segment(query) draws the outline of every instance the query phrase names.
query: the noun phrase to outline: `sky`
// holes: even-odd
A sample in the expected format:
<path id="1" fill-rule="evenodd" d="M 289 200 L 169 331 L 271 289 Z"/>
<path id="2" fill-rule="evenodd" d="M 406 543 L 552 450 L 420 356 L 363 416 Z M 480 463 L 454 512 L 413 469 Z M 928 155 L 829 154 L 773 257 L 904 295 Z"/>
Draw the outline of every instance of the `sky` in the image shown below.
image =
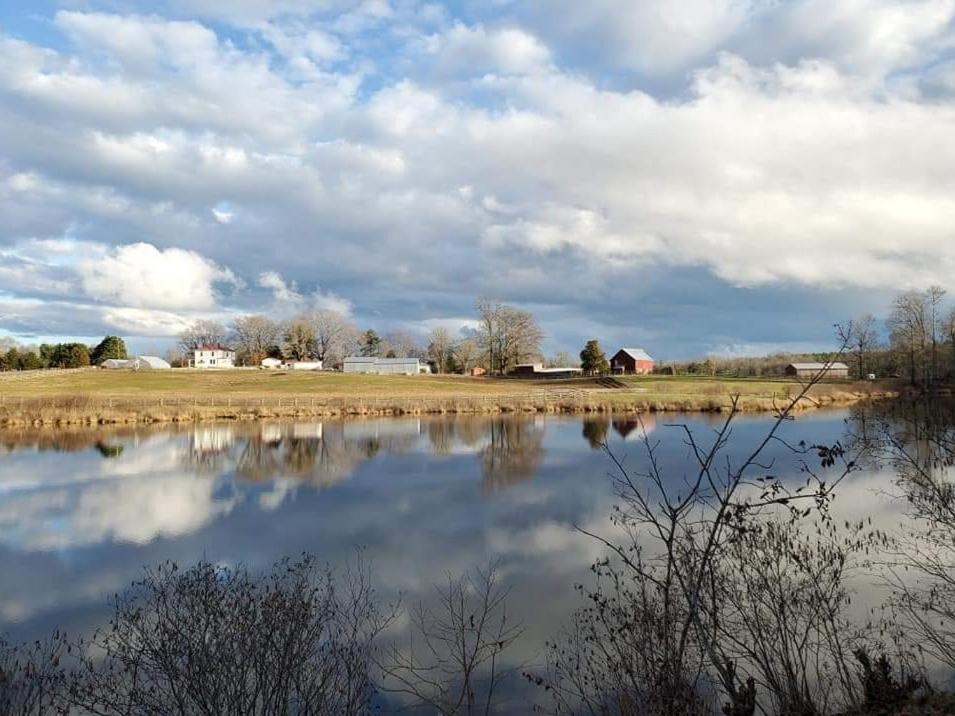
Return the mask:
<path id="1" fill-rule="evenodd" d="M 609 349 L 639 345 L 661 359 L 831 348 L 834 323 L 866 311 L 883 317 L 894 292 L 935 284 L 955 290 L 955 0 L 589 0 L 460 0 L 446 3 L 389 0 L 0 0 L 0 334 L 25 341 L 120 334 L 135 349 L 167 347 L 192 320 L 261 313 L 283 318 L 314 307 L 344 311 L 363 327 L 424 333 L 439 324 L 456 332 L 474 320 L 476 298 L 490 296 L 535 312 L 546 334 L 545 351 L 575 351 L 594 336 Z"/>

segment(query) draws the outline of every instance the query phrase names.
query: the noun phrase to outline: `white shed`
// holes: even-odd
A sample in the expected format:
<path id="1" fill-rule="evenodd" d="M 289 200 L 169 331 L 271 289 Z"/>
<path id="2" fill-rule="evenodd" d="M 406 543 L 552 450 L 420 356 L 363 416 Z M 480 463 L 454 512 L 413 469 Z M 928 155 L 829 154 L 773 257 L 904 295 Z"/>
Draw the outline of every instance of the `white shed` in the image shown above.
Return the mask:
<path id="1" fill-rule="evenodd" d="M 275 358 L 270 357 L 262 360 L 260 365 L 264 368 L 271 369 L 276 369 L 281 368 L 283 364 L 282 360 Z"/>
<path id="2" fill-rule="evenodd" d="M 293 361 L 288 363 L 287 367 L 292 370 L 310 370 L 315 371 L 322 370 L 323 365 L 322 361 L 314 360 L 308 361 L 305 360 L 301 361 Z"/>
<path id="3" fill-rule="evenodd" d="M 146 369 L 171 369 L 171 365 L 162 358 L 156 356 L 140 355 L 131 363 L 135 364 L 132 367 L 137 370 Z"/>
<path id="4" fill-rule="evenodd" d="M 108 359 L 103 361 L 100 365 L 101 368 L 114 370 L 125 369 L 133 369 L 134 360 L 124 359 Z"/>

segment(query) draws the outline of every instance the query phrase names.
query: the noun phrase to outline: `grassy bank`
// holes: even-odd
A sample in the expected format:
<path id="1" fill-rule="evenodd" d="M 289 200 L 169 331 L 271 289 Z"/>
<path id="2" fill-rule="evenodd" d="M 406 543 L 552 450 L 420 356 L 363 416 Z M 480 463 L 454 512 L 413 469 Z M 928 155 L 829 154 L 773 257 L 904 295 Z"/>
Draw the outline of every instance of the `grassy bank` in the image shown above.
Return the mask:
<path id="1" fill-rule="evenodd" d="M 290 373 L 253 370 L 211 371 L 184 370 L 127 372 L 90 369 L 71 371 L 43 371 L 0 374 L 0 426 L 146 423 L 274 418 L 457 413 L 534 412 L 557 413 L 587 412 L 726 411 L 734 394 L 738 394 L 744 411 L 769 411 L 801 390 L 797 382 L 781 380 L 731 380 L 678 377 L 637 377 L 618 380 L 616 388 L 592 379 L 541 381 L 450 376 L 369 376 L 335 373 Z M 870 398 L 890 397 L 896 393 L 890 385 L 836 382 L 817 385 L 801 408 L 847 405 Z"/>

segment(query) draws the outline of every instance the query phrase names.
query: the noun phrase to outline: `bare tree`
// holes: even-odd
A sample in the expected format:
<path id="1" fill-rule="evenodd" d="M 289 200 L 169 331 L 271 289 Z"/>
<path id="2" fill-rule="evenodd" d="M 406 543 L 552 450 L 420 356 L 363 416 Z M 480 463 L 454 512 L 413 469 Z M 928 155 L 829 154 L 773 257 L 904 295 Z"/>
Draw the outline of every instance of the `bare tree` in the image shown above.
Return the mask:
<path id="1" fill-rule="evenodd" d="M 286 325 L 283 338 L 283 353 L 289 360 L 306 360 L 314 357 L 316 352 L 316 337 L 311 323 L 304 319 L 298 318 L 292 320 Z"/>
<path id="2" fill-rule="evenodd" d="M 955 376 L 955 306 L 946 315 L 943 322 L 943 331 L 950 344 L 950 349 L 952 353 L 952 366 L 948 372 L 950 376 Z"/>
<path id="3" fill-rule="evenodd" d="M 181 572 L 172 562 L 147 571 L 146 577 L 117 599 L 110 627 L 97 633 L 89 645 L 83 645 L 80 666 L 73 672 L 68 697 L 71 706 L 105 716 L 132 714 L 208 715 L 221 714 L 354 714 L 367 712 L 373 691 L 371 675 L 373 641 L 391 619 L 377 608 L 366 569 L 360 562 L 337 583 L 330 571 L 319 568 L 310 556 L 296 562 L 282 561 L 261 580 L 243 569 L 228 569 L 205 563 Z"/>
<path id="4" fill-rule="evenodd" d="M 849 345 L 856 361 L 858 379 L 864 379 L 869 371 L 868 366 L 869 356 L 878 344 L 878 334 L 876 328 L 876 319 L 870 314 L 866 314 L 849 322 L 847 333 L 849 337 Z"/>
<path id="5" fill-rule="evenodd" d="M 778 434 L 782 425 L 792 419 L 797 406 L 810 399 L 812 389 L 844 351 L 845 345 L 792 398 L 779 405 L 773 423 L 737 463 L 725 453 L 738 411 L 738 396 L 708 446 L 686 426 L 678 426 L 687 447 L 692 472 L 677 480 L 663 473 L 656 446 L 644 432 L 645 468 L 631 472 L 611 454 L 620 501 L 612 519 L 626 537 L 616 542 L 581 529 L 609 549 L 612 558 L 597 563 L 598 586 L 589 594 L 593 607 L 576 618 L 576 626 L 552 649 L 549 672 L 535 678 L 548 687 L 559 712 L 581 703 L 593 713 L 700 714 L 710 709 L 701 696 L 712 686 L 719 686 L 728 701 L 723 712 L 737 716 L 752 715 L 756 708 L 756 683 L 781 683 L 787 695 L 790 681 L 759 670 L 777 671 L 779 662 L 743 660 L 729 630 L 748 623 L 728 613 L 729 594 L 740 585 L 727 578 L 727 556 L 742 537 L 763 529 L 781 513 L 798 522 L 815 510 L 824 518 L 835 487 L 857 466 L 840 445 L 787 445 Z M 801 461 L 806 483 L 798 487 L 773 475 L 768 447 L 781 445 Z M 747 644 L 768 643 L 770 634 L 791 633 L 792 626 L 768 629 Z M 808 455 L 818 457 L 825 471 L 836 470 L 835 479 L 827 479 L 809 466 Z M 804 615 L 803 624 L 814 622 Z"/>
<path id="6" fill-rule="evenodd" d="M 488 357 L 489 370 L 505 373 L 515 365 L 539 356 L 543 334 L 532 314 L 527 311 L 482 298 L 478 303 L 478 310 L 480 319 L 479 340 L 483 349 Z"/>
<path id="7" fill-rule="evenodd" d="M 479 364 L 481 350 L 474 338 L 466 337 L 456 342 L 453 347 L 453 354 L 456 365 L 465 373 L 468 373 Z"/>
<path id="8" fill-rule="evenodd" d="M 453 344 L 451 336 L 447 329 L 440 327 L 436 327 L 431 331 L 428 341 L 428 358 L 436 365 L 438 373 L 443 373 L 447 372 Z"/>
<path id="9" fill-rule="evenodd" d="M 234 319 L 232 333 L 240 359 L 245 365 L 256 365 L 272 351 L 278 347 L 282 334 L 282 325 L 262 315 L 251 315 Z"/>
<path id="10" fill-rule="evenodd" d="M 384 675 L 383 690 L 402 695 L 416 706 L 425 706 L 445 716 L 489 714 L 495 706 L 501 681 L 515 671 L 501 668 L 502 655 L 522 633 L 521 627 L 509 620 L 506 609 L 507 592 L 499 586 L 495 568 L 491 566 L 455 580 L 449 575 L 445 585 L 435 588 L 439 603 L 436 610 L 419 603 L 412 613 L 412 639 L 409 647 L 404 650 L 394 645 L 381 664 Z"/>
<path id="11" fill-rule="evenodd" d="M 908 358 L 910 382 L 914 384 L 926 378 L 926 374 L 924 362 L 930 317 L 925 294 L 915 291 L 908 291 L 895 298 L 887 324 L 892 344 Z"/>
<path id="12" fill-rule="evenodd" d="M 925 300 L 928 306 L 929 316 L 929 329 L 931 340 L 931 359 L 932 373 L 931 378 L 933 382 L 937 382 L 940 378 L 938 355 L 938 346 L 942 332 L 942 324 L 941 305 L 946 293 L 945 289 L 934 284 L 925 291 Z"/>
<path id="13" fill-rule="evenodd" d="M 221 323 L 211 320 L 198 320 L 180 334 L 179 339 L 179 346 L 187 353 L 192 353 L 199 345 L 213 345 L 223 343 L 227 334 L 227 330 Z"/>
<path id="14" fill-rule="evenodd" d="M 49 639 L 36 641 L 31 644 L 14 645 L 0 638 L 0 714 L 7 716 L 44 716 L 48 714 L 69 714 L 69 706 L 65 698 L 68 687 L 67 676 L 63 662 L 71 649 L 63 632 L 57 631 Z"/>
<path id="15" fill-rule="evenodd" d="M 406 357 L 419 357 L 420 353 L 418 341 L 413 335 L 405 331 L 399 330 L 388 332 L 382 339 L 381 351 L 384 356 L 393 353 L 395 357 L 403 358 Z"/>
<path id="16" fill-rule="evenodd" d="M 359 329 L 344 315 L 338 312 L 329 310 L 318 310 L 309 314 L 306 318 L 313 328 L 315 339 L 315 353 L 317 358 L 323 362 L 342 359 L 358 340 Z"/>

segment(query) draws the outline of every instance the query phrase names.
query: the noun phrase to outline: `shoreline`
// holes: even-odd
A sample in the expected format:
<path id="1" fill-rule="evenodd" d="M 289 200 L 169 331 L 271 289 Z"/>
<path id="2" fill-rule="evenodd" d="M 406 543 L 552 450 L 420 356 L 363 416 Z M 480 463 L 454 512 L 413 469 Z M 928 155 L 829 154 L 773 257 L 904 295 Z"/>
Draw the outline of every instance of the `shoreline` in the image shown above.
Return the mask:
<path id="1" fill-rule="evenodd" d="M 386 398 L 354 397 L 329 400 L 307 395 L 274 397 L 218 396 L 185 400 L 151 396 L 140 398 L 97 398 L 78 396 L 42 399 L 20 398 L 8 399 L 0 409 L 0 429 L 49 428 L 84 426 L 141 425 L 309 418 L 396 417 L 411 415 L 577 414 L 600 413 L 723 413 L 731 408 L 730 396 L 689 396 L 641 397 L 630 391 L 603 391 L 589 390 L 563 394 L 543 394 L 539 396 L 457 396 L 422 398 Z M 851 406 L 862 402 L 892 399 L 901 396 L 900 390 L 828 391 L 804 399 L 795 409 L 800 411 Z M 786 393 L 773 397 L 740 395 L 738 407 L 740 413 L 771 413 L 790 399 Z"/>

